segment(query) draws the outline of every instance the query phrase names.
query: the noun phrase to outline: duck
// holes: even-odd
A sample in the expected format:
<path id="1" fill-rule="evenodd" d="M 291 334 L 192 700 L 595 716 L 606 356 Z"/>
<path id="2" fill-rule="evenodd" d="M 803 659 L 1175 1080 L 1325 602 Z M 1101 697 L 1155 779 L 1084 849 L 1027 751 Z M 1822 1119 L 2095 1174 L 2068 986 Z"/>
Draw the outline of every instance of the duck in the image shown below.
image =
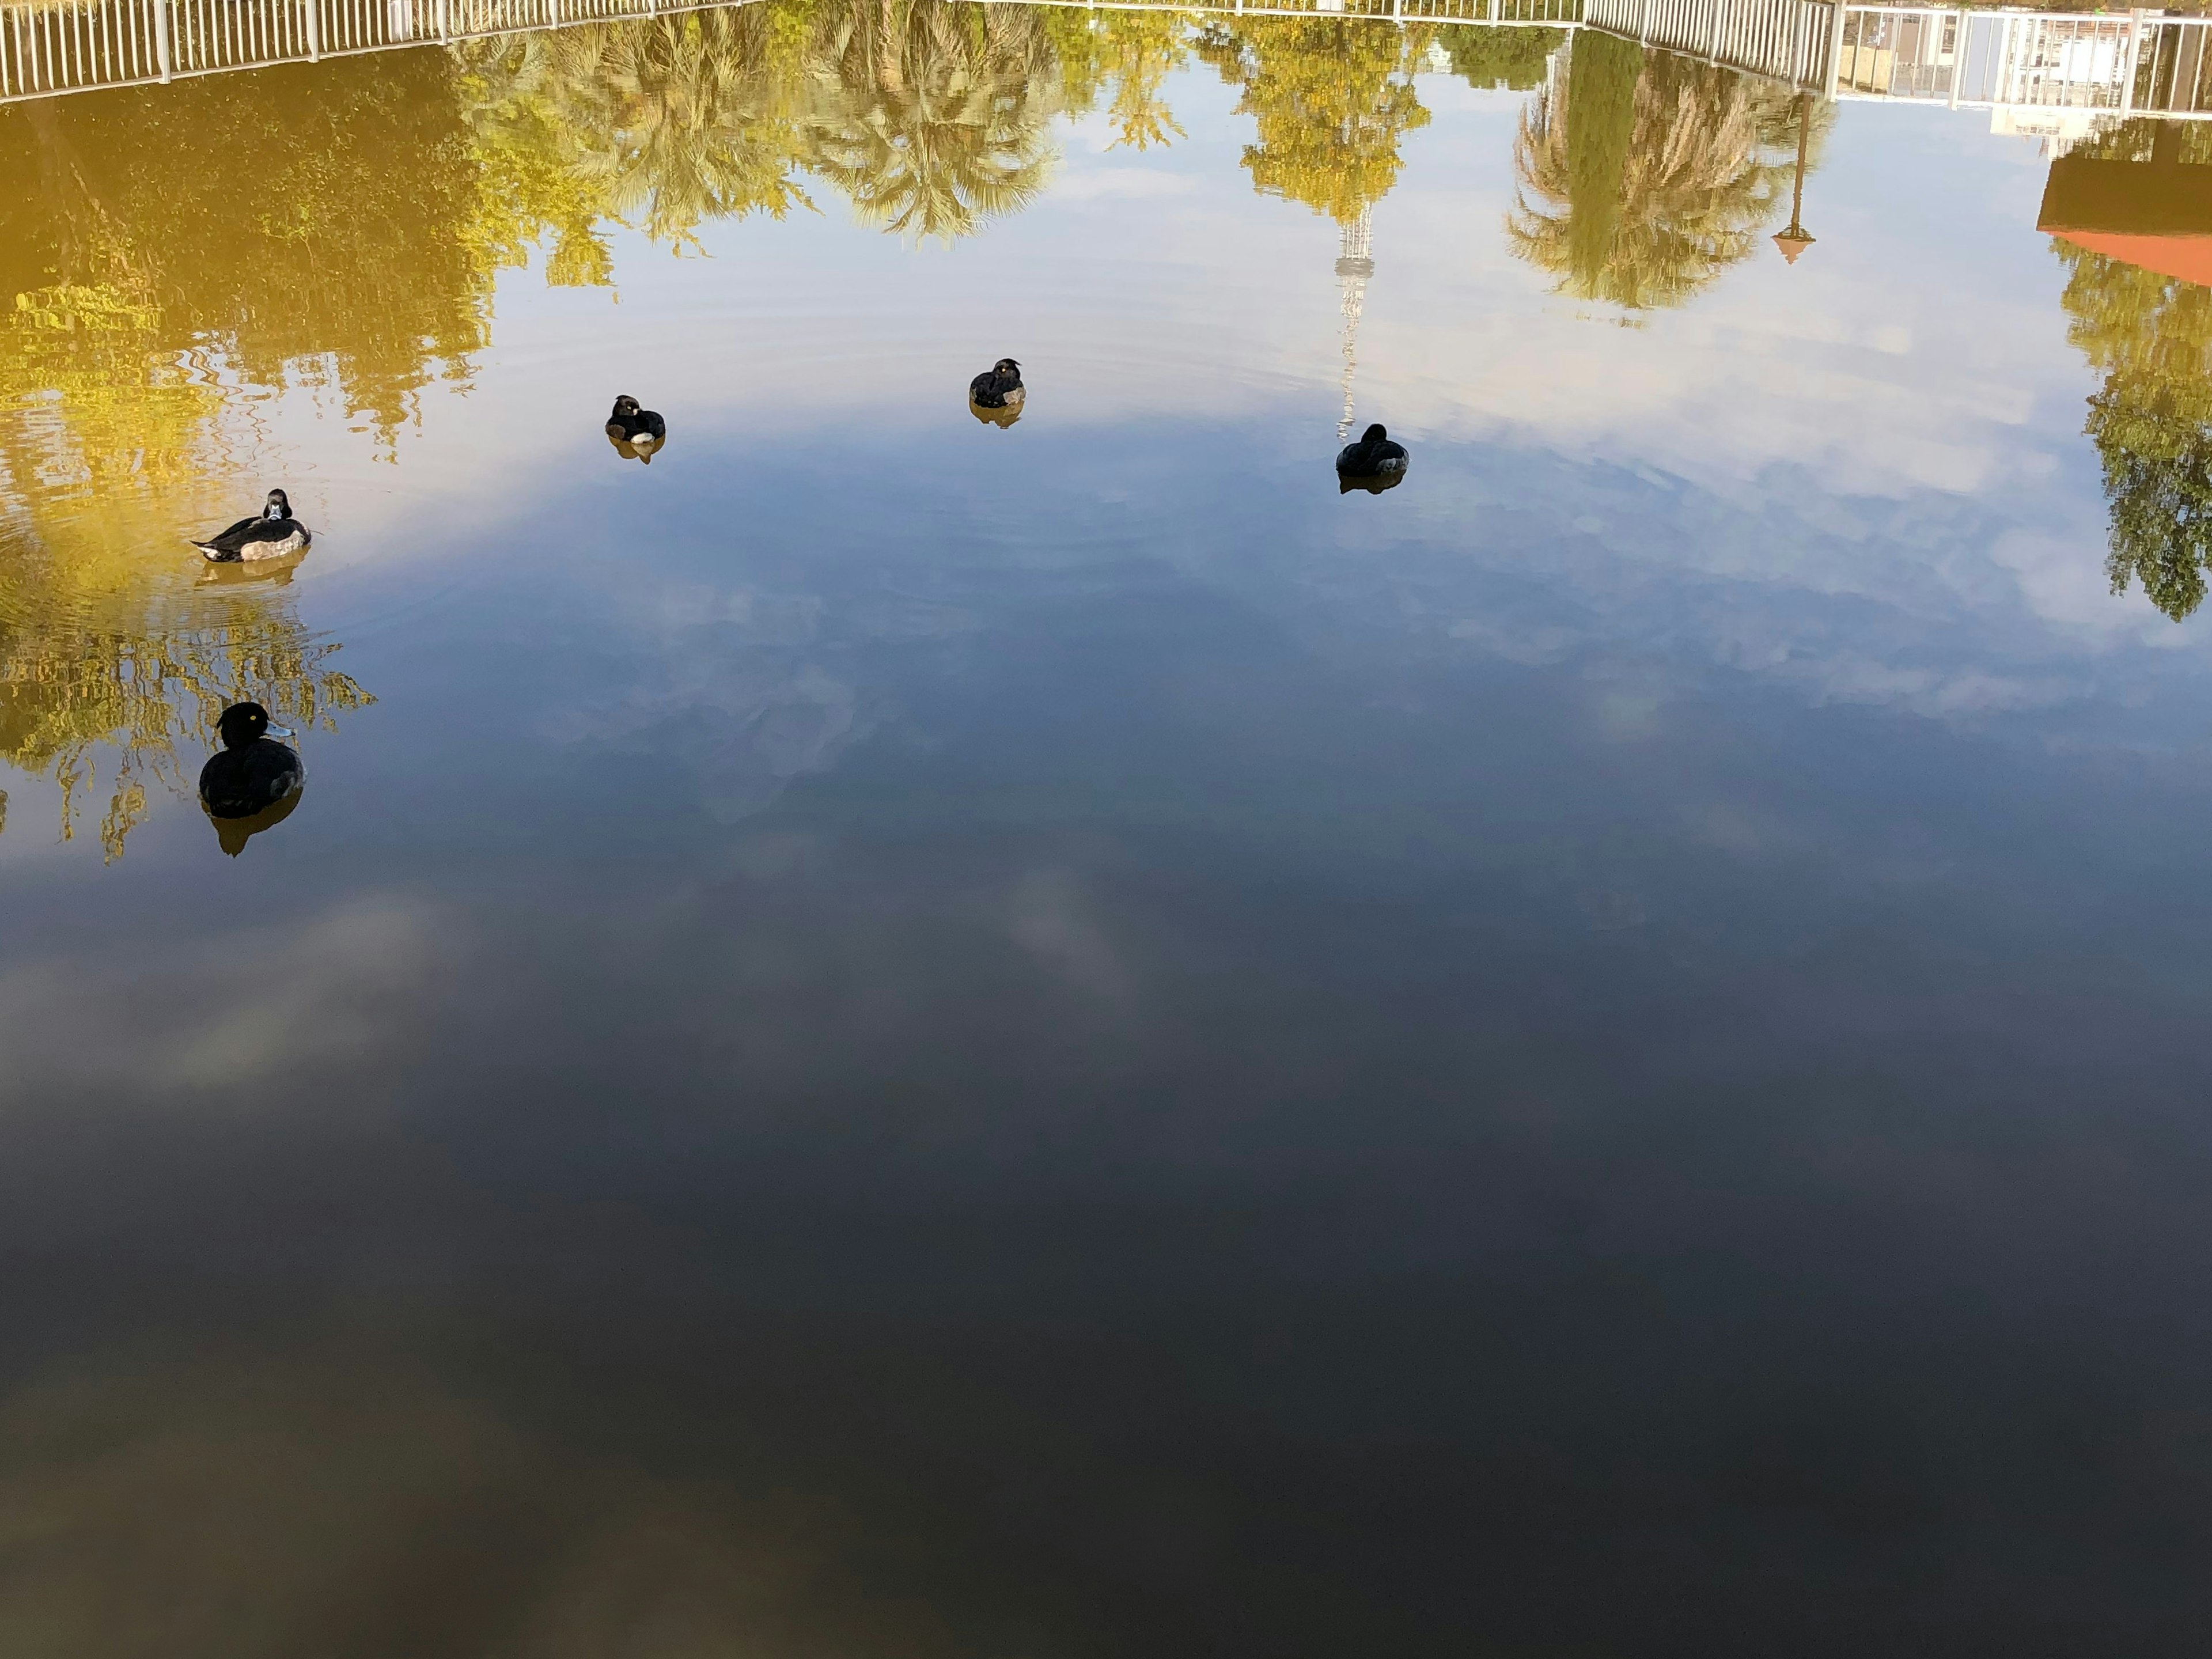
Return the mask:
<path id="1" fill-rule="evenodd" d="M 1406 471 L 1409 455 L 1403 446 L 1389 438 L 1387 429 L 1381 422 L 1368 426 L 1358 441 L 1346 446 L 1336 459 L 1335 468 L 1344 488 L 1367 486 L 1370 481 L 1387 479 L 1396 482 Z"/>
<path id="2" fill-rule="evenodd" d="M 297 750 L 268 735 L 295 736 L 289 729 L 271 726 L 267 710 L 258 702 L 247 702 L 226 707 L 218 720 L 218 732 L 223 747 L 205 763 L 199 778 L 199 796 L 210 816 L 219 821 L 252 818 L 295 794 L 304 787 L 305 768 Z"/>
<path id="3" fill-rule="evenodd" d="M 210 538 L 191 542 L 210 562 L 227 563 L 276 558 L 305 550 L 313 539 L 310 531 L 294 518 L 287 495 L 281 488 L 270 490 L 260 514 L 238 521 Z"/>
<path id="4" fill-rule="evenodd" d="M 975 377 L 969 386 L 970 403 L 981 410 L 1018 409 L 1026 397 L 1018 363 L 1012 358 L 1001 358 L 988 370 Z"/>
<path id="5" fill-rule="evenodd" d="M 627 456 L 633 454 L 648 465 L 653 454 L 666 441 L 666 423 L 659 412 L 642 409 L 635 397 L 617 396 L 605 425 L 606 434 L 618 450 Z"/>

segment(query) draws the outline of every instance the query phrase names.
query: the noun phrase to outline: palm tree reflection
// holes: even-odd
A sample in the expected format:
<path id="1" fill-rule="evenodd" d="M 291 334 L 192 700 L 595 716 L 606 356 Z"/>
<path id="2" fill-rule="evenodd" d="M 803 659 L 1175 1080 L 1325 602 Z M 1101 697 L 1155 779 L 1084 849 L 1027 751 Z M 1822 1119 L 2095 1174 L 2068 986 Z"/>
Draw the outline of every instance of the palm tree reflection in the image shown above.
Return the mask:
<path id="1" fill-rule="evenodd" d="M 516 206 L 504 240 L 514 247 L 552 232 L 548 278 L 557 285 L 604 284 L 611 280 L 611 258 L 597 227 L 607 220 L 633 224 L 658 241 L 687 246 L 702 222 L 762 212 L 781 218 L 795 205 L 811 205 L 793 179 L 801 152 L 794 57 L 770 7 L 753 6 L 652 21 L 514 36 L 461 46 L 463 109 L 483 165 L 510 186 L 502 195 Z"/>
<path id="2" fill-rule="evenodd" d="M 1576 36 L 1568 68 L 1523 112 L 1514 151 L 1520 190 L 1505 226 L 1516 253 L 1556 277 L 1559 292 L 1633 313 L 1684 303 L 1753 251 L 1759 234 L 1788 197 L 1800 132 L 1793 94 L 1730 71 L 1587 30 Z M 1808 158 L 1814 165 L 1833 113 L 1822 105 L 1809 112 Z"/>
<path id="3" fill-rule="evenodd" d="M 1019 211 L 1038 197 L 1057 157 L 1048 126 L 1059 110 L 1054 55 L 1036 9 L 1018 5 L 959 6 L 943 0 L 854 0 L 821 12 L 810 62 L 807 166 L 848 195 L 862 222 L 912 239 L 954 240 L 989 219 Z"/>

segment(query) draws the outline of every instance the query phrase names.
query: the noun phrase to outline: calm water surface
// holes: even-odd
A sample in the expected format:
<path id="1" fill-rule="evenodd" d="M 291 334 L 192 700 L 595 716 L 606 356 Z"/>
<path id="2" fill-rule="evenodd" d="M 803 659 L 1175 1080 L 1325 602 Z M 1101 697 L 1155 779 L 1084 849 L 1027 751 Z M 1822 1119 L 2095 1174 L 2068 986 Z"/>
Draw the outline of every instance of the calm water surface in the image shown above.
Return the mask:
<path id="1" fill-rule="evenodd" d="M 51 100 L 0 113 L 0 1649 L 24 1659 L 764 1656 L 2186 1654 L 2212 1642 L 2212 1229 L 2205 1080 L 2212 685 L 2201 596 L 2212 312 L 2196 135 L 2106 124 L 2058 166 L 2157 212 L 2068 242 L 2039 230 L 2051 161 L 1980 114 L 1818 102 L 1603 37 L 1059 9 L 778 3 Z M 191 796 L 222 703 L 253 695 L 301 732 L 305 797 L 232 857 Z M 212 571 L 185 545 L 284 486 L 316 541 L 299 560 Z M 1343 422 L 1385 421 L 1414 458 L 1401 488 L 1340 495 L 1330 465 Z M 670 442 L 641 466 L 600 430 L 619 392 L 665 414 Z M 1000 355 L 1025 366 L 1020 420 L 979 422 L 963 389 Z M 1781 258 L 1802 121 L 1804 253 Z"/>

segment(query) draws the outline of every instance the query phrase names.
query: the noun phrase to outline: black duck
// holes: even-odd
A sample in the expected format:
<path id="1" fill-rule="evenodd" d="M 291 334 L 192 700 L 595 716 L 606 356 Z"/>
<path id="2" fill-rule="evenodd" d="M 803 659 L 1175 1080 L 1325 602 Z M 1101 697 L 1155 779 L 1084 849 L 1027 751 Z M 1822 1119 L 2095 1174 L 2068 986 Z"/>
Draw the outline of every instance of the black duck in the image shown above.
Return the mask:
<path id="1" fill-rule="evenodd" d="M 981 410 L 1018 409 L 1026 397 L 1018 362 L 1010 358 L 1002 358 L 989 370 L 975 377 L 969 386 L 970 404 Z"/>
<path id="2" fill-rule="evenodd" d="M 1358 441 L 1346 446 L 1336 458 L 1335 467 L 1343 488 L 1372 487 L 1375 482 L 1385 480 L 1394 483 L 1401 478 L 1407 468 L 1409 455 L 1403 446 L 1389 438 L 1386 428 L 1379 422 L 1369 426 Z"/>
<path id="3" fill-rule="evenodd" d="M 210 816 L 220 821 L 252 817 L 299 792 L 304 785 L 304 764 L 296 750 L 267 735 L 272 732 L 294 735 L 284 728 L 272 726 L 264 706 L 249 702 L 227 707 L 219 719 L 218 731 L 224 747 L 207 762 L 199 777 L 199 796 Z"/>

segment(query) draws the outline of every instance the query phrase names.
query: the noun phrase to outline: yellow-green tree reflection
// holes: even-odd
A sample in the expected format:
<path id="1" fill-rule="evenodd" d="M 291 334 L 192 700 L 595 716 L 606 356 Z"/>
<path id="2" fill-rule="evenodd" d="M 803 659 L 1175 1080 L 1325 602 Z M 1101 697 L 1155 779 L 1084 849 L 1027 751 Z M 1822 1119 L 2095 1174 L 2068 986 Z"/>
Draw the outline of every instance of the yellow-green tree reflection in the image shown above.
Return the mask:
<path id="1" fill-rule="evenodd" d="M 1570 38 L 1564 29 L 1518 26 L 1490 28 L 1461 27 L 1442 30 L 1439 37 L 1454 73 L 1478 89 L 1505 88 L 1524 92 L 1541 84 L 1552 57 Z"/>
<path id="2" fill-rule="evenodd" d="M 1524 112 L 1514 150 L 1519 193 L 1505 228 L 1516 254 L 1554 276 L 1562 294 L 1635 312 L 1682 304 L 1756 249 L 1759 233 L 1787 198 L 1796 143 L 1797 102 L 1790 92 L 1727 70 L 1586 30 L 1575 38 L 1568 70 Z M 1810 161 L 1815 166 L 1832 114 L 1822 105 L 1811 113 Z"/>
<path id="3" fill-rule="evenodd" d="M 2203 603 L 2212 558 L 2212 289 L 2071 243 L 2062 237 L 2052 246 L 2069 272 L 2063 301 L 2069 318 L 2069 339 L 2104 378 L 2084 426 L 2100 456 L 2109 513 L 2107 573 L 2115 595 L 2138 580 L 2153 604 L 2178 623 Z M 2075 147 L 2058 167 L 2123 164 L 2100 176 L 2122 190 L 2119 219 L 2143 219 L 2140 230 L 2170 233 L 2157 169 L 2212 163 L 2212 137 L 2176 122 L 2123 122 Z"/>
<path id="4" fill-rule="evenodd" d="M 519 263 L 529 245 L 550 238 L 547 278 L 558 285 L 599 285 L 611 282 L 612 258 L 600 227 L 610 221 L 633 225 L 657 241 L 686 246 L 702 222 L 763 212 L 779 217 L 807 201 L 794 176 L 804 152 L 802 50 L 807 13 L 790 4 L 763 4 L 641 21 L 507 37 L 459 47 L 461 104 L 481 174 L 485 215 L 478 233 L 495 264 Z"/>
<path id="5" fill-rule="evenodd" d="M 461 136 L 448 97 L 442 118 L 345 66 L 328 66 L 297 99 L 238 100 L 213 81 L 180 86 L 162 101 L 103 94 L 0 112 L 0 759 L 60 786 L 64 837 L 92 811 L 110 859 L 148 811 L 149 785 L 183 790 L 222 702 L 252 695 L 295 720 L 321 720 L 368 700 L 359 686 L 326 665 L 334 646 L 312 639 L 274 586 L 196 598 L 197 568 L 179 534 L 234 507 L 219 483 L 236 465 L 224 428 L 222 379 L 316 378 L 387 434 L 419 386 L 482 337 L 481 290 L 465 252 L 415 253 L 403 208 L 425 239 L 458 247 Z"/>
<path id="6" fill-rule="evenodd" d="M 1049 7 L 1041 19 L 1060 65 L 1061 104 L 1072 113 L 1086 113 L 1105 99 L 1108 119 L 1117 135 L 1110 148 L 1129 147 L 1140 150 L 1168 145 L 1185 134 L 1162 94 L 1166 78 L 1188 61 L 1190 25 L 1184 15 L 1169 10 L 1096 12 Z"/>
<path id="7" fill-rule="evenodd" d="M 1401 166 L 1398 143 L 1402 133 L 1427 125 L 1430 117 L 1415 95 L 1411 67 L 1426 50 L 1432 31 L 1421 26 L 1401 29 L 1380 21 L 1254 19 L 1233 25 L 1212 21 L 1200 32 L 1194 50 L 1242 94 L 1237 110 L 1255 120 L 1256 141 L 1245 148 L 1243 161 L 1258 191 L 1300 202 L 1342 222 L 1352 221 L 1389 191 Z"/>

